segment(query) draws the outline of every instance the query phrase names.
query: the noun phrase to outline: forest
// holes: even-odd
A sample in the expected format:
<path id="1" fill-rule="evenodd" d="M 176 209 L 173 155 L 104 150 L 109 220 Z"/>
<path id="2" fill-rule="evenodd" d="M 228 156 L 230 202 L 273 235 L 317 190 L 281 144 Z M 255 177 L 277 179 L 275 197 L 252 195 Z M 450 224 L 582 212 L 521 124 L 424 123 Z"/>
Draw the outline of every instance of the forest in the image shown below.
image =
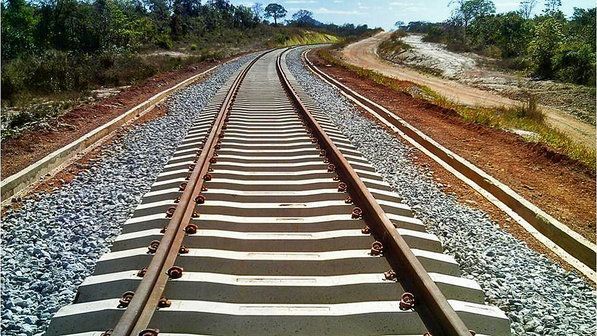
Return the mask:
<path id="1" fill-rule="evenodd" d="M 283 6 L 273 3 L 266 5 L 257 3 L 250 7 L 232 5 L 228 0 L 210 0 L 204 3 L 199 0 L 55 0 L 42 1 L 8 0 L 2 2 L 2 93 L 3 105 L 29 99 L 30 95 L 86 90 L 94 87 L 127 85 L 160 72 L 174 69 L 206 59 L 217 59 L 241 50 L 257 49 L 285 45 L 297 36 L 305 36 L 304 27 L 308 26 L 309 30 L 344 37 L 360 34 L 370 29 L 366 26 L 323 24 L 313 19 L 311 12 L 305 11 L 295 14 L 284 26 L 280 24 L 287 12 Z M 189 57 L 160 57 L 160 51 L 166 50 L 184 51 Z"/>
<path id="2" fill-rule="evenodd" d="M 533 15 L 539 5 L 537 0 L 523 0 L 518 11 L 496 14 L 495 4 L 490 0 L 453 0 L 454 10 L 450 19 L 442 23 L 412 22 L 405 24 L 398 22 L 399 29 L 407 32 L 424 33 L 426 41 L 444 43 L 449 50 L 461 52 L 470 51 L 501 60 L 500 65 L 509 68 L 526 71 L 529 75 L 539 79 L 552 79 L 595 87 L 596 8 L 584 9 L 577 7 L 569 18 L 560 10 L 561 0 L 546 0 L 540 13 Z"/>

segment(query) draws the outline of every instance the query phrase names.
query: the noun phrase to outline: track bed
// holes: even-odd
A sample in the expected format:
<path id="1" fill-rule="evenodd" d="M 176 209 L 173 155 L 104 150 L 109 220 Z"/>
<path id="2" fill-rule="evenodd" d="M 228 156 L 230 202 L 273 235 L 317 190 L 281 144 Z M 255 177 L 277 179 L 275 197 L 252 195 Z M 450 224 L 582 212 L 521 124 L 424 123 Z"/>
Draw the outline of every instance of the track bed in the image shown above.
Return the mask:
<path id="1" fill-rule="evenodd" d="M 219 92 L 184 139 L 113 245 L 112 251 L 101 258 L 93 275 L 85 280 L 74 303 L 61 309 L 54 318 L 46 335 L 87 334 L 135 335 L 176 334 L 213 335 L 420 335 L 429 331 L 438 336 L 462 325 L 480 334 L 510 335 L 509 321 L 499 309 L 483 304 L 483 292 L 474 281 L 459 277 L 458 265 L 452 257 L 444 254 L 436 236 L 427 233 L 424 226 L 359 153 L 298 87 L 282 61 L 284 50 L 275 50 L 264 54 L 246 67 Z M 387 233 L 356 191 L 350 173 L 331 153 L 336 148 L 383 213 L 375 215 L 390 223 L 393 232 Z M 400 265 L 399 241 L 404 241 L 416 266 Z M 441 313 L 458 321 L 446 327 L 444 317 L 435 318 L 437 305 Z M 310 120 L 314 120 L 334 144 L 327 144 Z M 411 269 L 425 269 L 420 278 L 411 278 Z M 409 305 L 409 291 L 415 297 L 414 305 Z M 303 115 L 306 108 L 312 117 Z"/>

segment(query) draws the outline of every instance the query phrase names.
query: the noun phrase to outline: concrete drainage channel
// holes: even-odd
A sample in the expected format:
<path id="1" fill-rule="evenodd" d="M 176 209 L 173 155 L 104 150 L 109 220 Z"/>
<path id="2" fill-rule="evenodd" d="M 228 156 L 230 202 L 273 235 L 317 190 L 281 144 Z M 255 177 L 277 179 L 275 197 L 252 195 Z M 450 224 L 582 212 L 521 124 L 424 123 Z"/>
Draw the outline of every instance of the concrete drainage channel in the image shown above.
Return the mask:
<path id="1" fill-rule="evenodd" d="M 595 271 L 597 254 L 597 246 L 525 199 L 507 186 L 456 154 L 452 152 L 383 107 L 352 90 L 323 72 L 311 63 L 304 53 L 304 60 L 312 71 L 329 84 L 337 87 L 347 97 L 356 104 L 364 109 L 380 122 L 415 147 L 434 160 L 451 173 L 478 192 L 512 218 L 539 241 L 573 267 L 590 279 L 597 279 Z"/>
<path id="2" fill-rule="evenodd" d="M 133 128 L 117 142 L 108 145 L 99 158 L 68 184 L 51 192 L 25 197 L 22 208 L 8 211 L 2 221 L 2 253 L 1 257 L 2 295 L 2 335 L 43 335 L 53 314 L 60 308 L 74 299 L 77 287 L 92 271 L 98 258 L 107 251 L 110 245 L 134 210 L 143 194 L 147 192 L 160 171 L 197 116 L 201 115 L 204 107 L 216 92 L 235 71 L 253 57 L 249 55 L 221 66 L 202 82 L 190 86 L 173 95 L 167 102 L 170 112 L 166 116 Z"/>
<path id="3" fill-rule="evenodd" d="M 115 132 L 121 127 L 150 111 L 157 105 L 162 102 L 175 92 L 184 88 L 202 78 L 218 68 L 218 64 L 173 86 L 156 94 L 147 100 L 141 103 L 109 122 L 89 132 L 73 142 L 49 154 L 40 160 L 30 165 L 24 169 L 2 180 L 0 188 L 1 197 L 3 205 L 11 201 L 12 198 L 26 193 L 34 188 L 39 182 L 63 169 L 74 160 L 100 145 Z M 228 62 L 233 62 L 237 59 L 233 60 Z"/>
<path id="4" fill-rule="evenodd" d="M 499 309 L 483 304 L 483 296 L 476 282 L 459 277 L 460 271 L 454 259 L 442 253 L 437 237 L 426 232 L 424 226 L 359 153 L 307 96 L 301 103 L 284 82 L 304 96 L 278 51 L 267 53 L 228 82 L 232 90 L 222 89 L 194 124 L 117 238 L 111 252 L 101 257 L 92 276 L 85 280 L 74 303 L 61 309 L 53 319 L 47 334 L 130 335 L 181 334 L 214 335 L 242 334 L 357 335 L 371 334 L 420 335 L 430 331 L 435 335 L 470 335 L 473 328 L 478 334 L 505 335 L 510 334 L 509 321 Z"/>
<path id="5" fill-rule="evenodd" d="M 424 301 L 416 292 L 413 312 L 411 296 L 400 297 L 409 286 L 402 271 L 391 272 L 391 245 L 363 228 L 369 218 L 346 200 L 325 159 L 288 108 L 279 112 L 275 127 L 267 127 L 277 115 L 268 109 L 284 102 L 281 97 L 262 94 L 264 86 L 276 91 L 270 66 L 268 82 L 254 74 L 247 77 L 257 87 L 247 99 L 241 92 L 229 121 L 202 198 L 195 198 L 199 216 L 184 225 L 184 246 L 176 250 L 180 268 L 168 268 L 164 296 L 152 295 L 156 307 L 148 317 L 146 335 L 186 332 L 199 333 L 204 327 L 211 336 L 231 332 L 262 334 L 266 325 L 286 334 L 285 327 L 315 334 L 383 334 L 396 325 L 395 317 L 404 318 L 416 336 L 428 330 Z M 214 80 L 191 87 L 170 101 L 173 119 L 160 124 L 166 117 L 134 130 L 93 167 L 66 188 L 25 204 L 26 208 L 8 215 L 11 227 L 3 225 L 5 250 L 3 257 L 2 330 L 8 334 L 42 334 L 50 314 L 72 299 L 77 285 L 88 274 L 131 213 L 121 235 L 114 242 L 112 252 L 102 256 L 93 275 L 84 281 L 75 304 L 62 308 L 48 334 L 82 333 L 97 336 L 116 326 L 120 315 L 132 304 L 140 282 L 151 269 L 143 271 L 162 244 L 157 244 L 169 230 L 161 231 L 184 199 L 176 200 L 198 150 L 217 109 L 213 106 L 224 94 L 216 95 L 210 107 L 203 109 L 208 99 L 246 59 L 214 75 Z M 487 301 L 507 311 L 514 334 L 595 334 L 593 289 L 573 274 L 568 274 L 503 233 L 480 212 L 464 208 L 442 194 L 408 161 L 408 150 L 385 132 L 353 111 L 339 95 L 308 73 L 300 62 L 300 51 L 291 51 L 285 70 L 293 87 L 375 195 L 408 244 L 418 249 L 417 259 L 433 272 L 429 275 L 467 325 L 485 334 L 509 334 L 508 322 L 497 308 L 482 304 L 483 295 L 473 277 L 485 292 Z M 340 218 L 310 223 L 305 213 L 324 210 Z M 269 157 L 279 155 L 282 147 L 284 157 L 276 159 L 283 171 L 272 175 Z M 376 319 L 356 323 L 350 318 L 375 311 Z M 310 180 L 314 188 L 308 191 L 292 190 L 304 180 Z M 262 98 L 259 117 L 251 108 L 256 96 Z M 281 218 L 280 213 L 289 215 L 286 221 L 266 222 L 270 210 L 273 218 Z M 437 238 L 456 260 L 442 254 Z M 265 145 L 270 152 L 255 155 L 257 147 Z M 365 265 L 357 271 L 347 261 L 357 261 Z M 58 213 L 62 217 L 57 225 L 47 221 Z M 256 329 L 247 328 L 246 321 L 261 323 Z M 6 233 L 10 233 L 10 252 L 6 253 Z M 165 136 L 164 149 L 154 141 Z M 241 221 L 237 216 L 254 219 L 256 223 Z M 33 253 L 39 262 L 32 262 L 26 253 Z M 248 262 L 259 266 L 254 268 L 237 265 Z M 287 152 L 293 141 L 297 142 L 290 156 Z M 438 236 L 425 233 L 421 223 Z M 244 143 L 244 139 L 254 138 L 254 145 Z M 177 144 L 176 153 L 162 169 Z M 37 310 L 45 317 L 34 321 Z M 144 192 L 143 203 L 133 210 Z M 457 277 L 461 269 L 466 278 Z M 391 189 L 399 191 L 402 201 Z M 104 210 L 96 204 L 108 204 Z M 192 130 L 180 141 L 190 126 Z M 383 322 L 392 319 L 390 327 Z M 458 304 L 464 300 L 473 304 Z"/>
<path id="6" fill-rule="evenodd" d="M 452 197 L 441 192 L 428 173 L 416 167 L 412 162 L 411 147 L 397 140 L 395 136 L 362 115 L 347 98 L 336 89 L 315 76 L 301 61 L 301 54 L 306 48 L 291 52 L 288 59 L 290 69 L 307 94 L 314 98 L 317 105 L 351 141 L 400 196 L 409 204 L 430 230 L 439 237 L 448 254 L 454 255 L 466 277 L 478 281 L 486 294 L 487 301 L 505 311 L 512 322 L 512 333 L 516 335 L 563 335 L 567 334 L 590 335 L 597 331 L 595 320 L 595 295 L 594 288 L 573 272 L 568 272 L 541 255 L 528 248 L 525 244 L 499 229 L 498 225 L 490 221 L 485 213 L 460 204 Z"/>

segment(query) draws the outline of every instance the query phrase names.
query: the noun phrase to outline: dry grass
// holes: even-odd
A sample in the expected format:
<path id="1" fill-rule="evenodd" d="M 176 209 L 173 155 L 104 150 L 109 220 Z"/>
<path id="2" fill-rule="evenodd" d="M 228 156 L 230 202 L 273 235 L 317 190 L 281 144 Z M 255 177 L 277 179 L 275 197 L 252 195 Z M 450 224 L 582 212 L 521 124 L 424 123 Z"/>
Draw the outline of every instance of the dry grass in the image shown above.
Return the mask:
<path id="1" fill-rule="evenodd" d="M 304 30 L 305 31 L 300 31 L 291 36 L 288 37 L 284 42 L 279 45 L 283 47 L 300 45 L 317 44 L 331 43 L 332 44 L 340 42 L 342 40 L 335 36 L 319 32 Z"/>
<path id="2" fill-rule="evenodd" d="M 406 33 L 400 30 L 397 30 L 391 34 L 390 38 L 382 42 L 379 46 L 378 50 L 382 55 L 387 56 L 392 56 L 406 51 L 412 49 L 412 46 L 402 41 L 402 37 L 406 36 Z"/>
<path id="3" fill-rule="evenodd" d="M 344 62 L 333 56 L 329 49 L 322 49 L 319 54 L 325 61 L 345 68 L 355 73 L 362 78 L 368 79 L 385 86 L 393 90 L 407 93 L 416 98 L 423 99 L 443 108 L 454 110 L 466 121 L 491 127 L 510 131 L 515 130 L 529 132 L 530 136 L 523 136 L 526 142 L 543 144 L 555 151 L 580 162 L 591 170 L 595 169 L 596 161 L 596 150 L 574 141 L 565 134 L 546 124 L 544 114 L 538 106 L 536 97 L 532 95 L 527 95 L 527 101 L 515 107 L 488 108 L 462 105 L 454 102 L 427 87 L 417 85 L 413 83 L 406 84 L 375 71 L 361 68 Z"/>

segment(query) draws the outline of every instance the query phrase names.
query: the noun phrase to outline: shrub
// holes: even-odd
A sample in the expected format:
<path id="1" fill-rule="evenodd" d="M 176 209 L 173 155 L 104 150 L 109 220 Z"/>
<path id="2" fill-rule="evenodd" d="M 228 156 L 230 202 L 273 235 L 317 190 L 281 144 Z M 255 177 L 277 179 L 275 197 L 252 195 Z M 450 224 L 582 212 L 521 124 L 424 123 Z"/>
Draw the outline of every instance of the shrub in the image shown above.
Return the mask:
<path id="1" fill-rule="evenodd" d="M 517 118 L 522 118 L 530 120 L 541 123 L 543 123 L 545 116 L 541 109 L 538 106 L 537 100 L 536 96 L 532 95 L 528 95 L 528 100 L 519 107 L 515 109 L 515 113 Z"/>
<path id="2" fill-rule="evenodd" d="M 494 45 L 492 45 L 485 47 L 483 50 L 483 54 L 486 56 L 493 58 L 498 58 L 498 59 L 502 57 L 502 50 L 498 47 Z"/>
<path id="3" fill-rule="evenodd" d="M 75 56 L 65 52 L 54 50 L 48 50 L 39 55 L 22 56 L 14 60 L 5 63 L 3 67 L 2 76 L 2 84 L 8 86 L 7 90 L 3 90 L 2 94 L 4 98 L 8 98 L 16 92 L 25 90 L 36 92 L 55 92 L 86 88 L 92 80 L 93 74 L 97 71 L 94 69 L 102 63 L 93 62 L 92 57 L 86 54 Z"/>
<path id="4" fill-rule="evenodd" d="M 527 52 L 530 66 L 530 69 L 534 75 L 546 78 L 553 76 L 554 68 L 552 61 L 556 51 L 559 49 L 564 37 L 562 23 L 554 18 L 550 17 L 545 19 L 536 26 L 534 37 L 529 44 Z"/>
<path id="5" fill-rule="evenodd" d="M 169 34 L 162 34 L 158 36 L 157 35 L 155 42 L 156 46 L 163 49 L 169 50 L 173 48 L 173 42 Z"/>
<path id="6" fill-rule="evenodd" d="M 443 30 L 439 27 L 435 26 L 431 26 L 428 31 L 426 35 L 423 37 L 423 41 L 430 42 L 434 42 L 438 43 L 443 41 Z"/>
<path id="7" fill-rule="evenodd" d="M 595 53 L 591 46 L 587 44 L 573 43 L 563 44 L 557 51 L 552 60 L 553 66 L 556 73 L 556 78 L 562 81 L 594 86 L 595 84 Z"/>

